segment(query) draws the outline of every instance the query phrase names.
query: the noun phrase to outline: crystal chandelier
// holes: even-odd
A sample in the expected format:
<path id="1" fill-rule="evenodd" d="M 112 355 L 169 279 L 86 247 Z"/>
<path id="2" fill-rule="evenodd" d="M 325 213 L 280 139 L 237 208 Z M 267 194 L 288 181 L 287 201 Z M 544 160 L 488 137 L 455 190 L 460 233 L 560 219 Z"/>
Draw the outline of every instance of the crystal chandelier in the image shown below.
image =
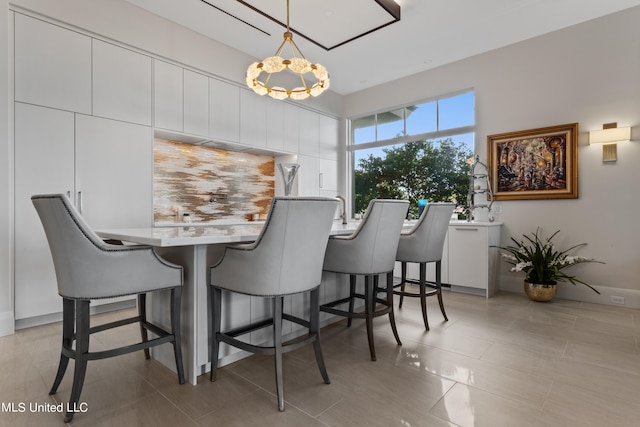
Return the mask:
<path id="1" fill-rule="evenodd" d="M 283 41 L 274 56 L 269 57 L 260 62 L 255 62 L 248 67 L 246 74 L 246 84 L 259 95 L 268 95 L 273 98 L 282 100 L 288 98 L 296 100 L 302 100 L 310 96 L 316 97 L 325 91 L 330 86 L 330 77 L 326 68 L 319 64 L 313 64 L 305 58 L 293 40 L 289 24 L 289 0 L 287 0 L 287 23 Z M 269 86 L 272 75 L 287 70 L 299 77 L 301 85 L 292 89 L 276 86 Z M 286 44 L 290 46 L 292 55 L 290 59 L 285 59 L 280 56 Z M 307 74 L 313 75 L 317 81 L 309 86 L 303 77 Z M 263 81 L 258 79 L 262 73 L 267 74 Z"/>

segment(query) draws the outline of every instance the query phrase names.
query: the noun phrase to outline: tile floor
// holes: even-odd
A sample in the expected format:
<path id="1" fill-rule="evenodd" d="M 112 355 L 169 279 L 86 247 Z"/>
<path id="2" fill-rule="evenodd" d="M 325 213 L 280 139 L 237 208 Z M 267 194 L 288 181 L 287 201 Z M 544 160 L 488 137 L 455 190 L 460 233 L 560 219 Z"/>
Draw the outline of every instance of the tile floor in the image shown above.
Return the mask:
<path id="1" fill-rule="evenodd" d="M 378 361 L 370 362 L 363 322 L 355 320 L 351 329 L 342 321 L 323 329 L 322 339 L 326 363 L 332 383 L 325 386 L 317 370 L 310 347 L 287 354 L 284 362 L 286 412 L 277 412 L 271 357 L 254 356 L 221 369 L 217 383 L 210 383 L 207 376 L 200 376 L 198 386 L 178 385 L 174 374 L 154 361 L 146 361 L 141 353 L 90 363 L 81 399 L 89 410 L 76 416 L 72 425 L 91 426 L 494 426 L 636 426 L 640 424 L 640 310 L 581 303 L 557 299 L 550 303 L 532 303 L 522 295 L 501 293 L 488 300 L 482 297 L 446 292 L 445 301 L 450 321 L 444 323 L 435 300 L 429 302 L 431 332 L 423 331 L 418 301 L 411 298 L 397 314 L 398 328 L 404 345 L 396 346 L 386 318 L 375 319 Z M 57 366 L 60 336 L 59 323 L 17 331 L 16 335 L 0 338 L 0 426 L 54 426 L 63 424 L 61 413 L 30 412 L 30 404 L 56 404 L 68 398 L 71 380 L 70 370 L 55 397 L 47 394 Z M 130 324 L 123 333 L 108 331 L 95 336 L 91 344 L 98 348 L 139 336 L 137 327 Z M 26 412 L 8 412 L 12 403 L 17 411 L 22 402 Z"/>

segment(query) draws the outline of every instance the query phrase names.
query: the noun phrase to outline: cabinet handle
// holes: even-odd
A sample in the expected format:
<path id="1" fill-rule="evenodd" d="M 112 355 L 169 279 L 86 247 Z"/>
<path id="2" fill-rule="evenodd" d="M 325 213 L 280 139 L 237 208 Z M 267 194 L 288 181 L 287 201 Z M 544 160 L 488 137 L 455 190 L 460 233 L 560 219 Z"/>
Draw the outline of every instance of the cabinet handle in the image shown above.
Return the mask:
<path id="1" fill-rule="evenodd" d="M 460 227 L 461 228 L 456 227 L 455 230 L 458 231 L 478 231 L 478 228 Z"/>
<path id="2" fill-rule="evenodd" d="M 320 173 L 319 176 L 319 188 L 323 188 L 323 173 Z"/>
<path id="3" fill-rule="evenodd" d="M 79 213 L 82 214 L 83 212 L 82 195 L 82 191 L 78 191 L 77 205 Z"/>

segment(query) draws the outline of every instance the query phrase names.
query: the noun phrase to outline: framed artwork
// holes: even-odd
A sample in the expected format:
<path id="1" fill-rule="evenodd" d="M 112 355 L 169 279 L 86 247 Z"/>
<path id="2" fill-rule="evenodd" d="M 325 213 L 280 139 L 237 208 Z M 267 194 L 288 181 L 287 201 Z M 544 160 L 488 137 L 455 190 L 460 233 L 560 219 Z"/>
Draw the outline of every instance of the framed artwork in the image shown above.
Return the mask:
<path id="1" fill-rule="evenodd" d="M 488 135 L 488 165 L 494 200 L 578 198 L 578 158 L 577 154 L 578 136 L 578 123 L 562 125 L 492 135 Z"/>

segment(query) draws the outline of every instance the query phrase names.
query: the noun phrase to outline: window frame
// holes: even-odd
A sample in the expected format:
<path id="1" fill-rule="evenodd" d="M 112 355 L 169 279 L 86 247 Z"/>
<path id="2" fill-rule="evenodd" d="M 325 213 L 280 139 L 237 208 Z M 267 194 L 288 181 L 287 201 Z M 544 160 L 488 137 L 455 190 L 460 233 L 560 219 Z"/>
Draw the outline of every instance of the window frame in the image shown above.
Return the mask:
<path id="1" fill-rule="evenodd" d="M 441 139 L 457 135 L 473 134 L 473 152 L 476 153 L 475 145 L 476 141 L 477 119 L 477 98 L 475 88 L 469 88 L 460 91 L 448 93 L 437 97 L 371 112 L 347 118 L 346 123 L 348 140 L 345 149 L 347 172 L 346 181 L 348 192 L 347 199 L 352 218 L 353 216 L 355 190 L 354 173 L 356 164 L 354 164 L 356 151 L 408 143 L 417 141 Z M 406 112 L 404 115 L 404 136 L 381 140 L 377 140 L 378 133 L 377 127 L 377 123 L 375 131 L 376 141 L 354 144 L 353 137 L 352 121 L 372 115 L 376 115 L 376 123 L 377 119 L 377 115 L 399 109 L 405 109 L 414 106 L 428 103 L 436 101 L 436 131 L 428 132 L 412 135 L 406 135 Z M 438 128 L 440 119 L 439 114 L 439 106 L 438 101 L 459 96 L 468 93 L 473 93 L 473 124 L 465 126 L 440 130 Z"/>

